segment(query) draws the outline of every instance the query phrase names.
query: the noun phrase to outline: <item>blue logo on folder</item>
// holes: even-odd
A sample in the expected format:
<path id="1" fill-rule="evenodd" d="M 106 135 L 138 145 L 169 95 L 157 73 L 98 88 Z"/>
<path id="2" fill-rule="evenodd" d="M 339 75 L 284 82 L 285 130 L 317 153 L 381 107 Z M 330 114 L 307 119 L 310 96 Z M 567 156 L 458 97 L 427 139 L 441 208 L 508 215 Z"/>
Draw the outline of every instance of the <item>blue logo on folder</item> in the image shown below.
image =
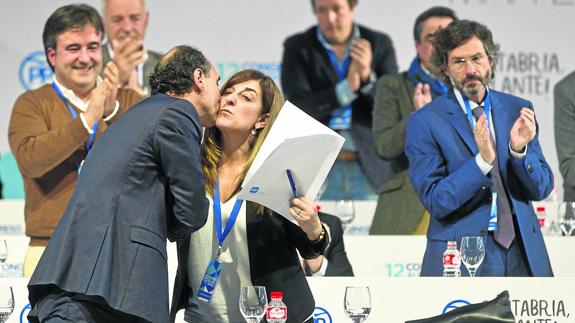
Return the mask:
<path id="1" fill-rule="evenodd" d="M 250 188 L 250 193 L 255 193 L 259 192 L 259 187 L 255 186 Z"/>

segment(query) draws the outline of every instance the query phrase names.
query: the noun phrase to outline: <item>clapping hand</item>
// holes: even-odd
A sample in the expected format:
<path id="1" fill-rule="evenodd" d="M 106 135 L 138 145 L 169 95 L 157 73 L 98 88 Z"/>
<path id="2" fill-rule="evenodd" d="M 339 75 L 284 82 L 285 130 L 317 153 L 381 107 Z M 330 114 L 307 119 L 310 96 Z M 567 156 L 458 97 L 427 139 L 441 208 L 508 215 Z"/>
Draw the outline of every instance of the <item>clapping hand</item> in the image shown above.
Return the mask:
<path id="1" fill-rule="evenodd" d="M 511 148 L 516 152 L 523 152 L 525 147 L 528 143 L 532 141 L 535 136 L 536 132 L 536 124 L 534 111 L 528 108 L 521 108 L 520 115 L 515 122 L 511 130 L 510 135 L 510 142 Z"/>

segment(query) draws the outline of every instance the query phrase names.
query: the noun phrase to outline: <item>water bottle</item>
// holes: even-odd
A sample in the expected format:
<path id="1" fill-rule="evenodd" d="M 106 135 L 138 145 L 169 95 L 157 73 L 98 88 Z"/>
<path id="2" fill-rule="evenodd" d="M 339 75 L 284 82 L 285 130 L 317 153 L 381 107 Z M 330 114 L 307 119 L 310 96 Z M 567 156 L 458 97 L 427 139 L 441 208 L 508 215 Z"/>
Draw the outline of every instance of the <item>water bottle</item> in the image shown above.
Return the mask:
<path id="1" fill-rule="evenodd" d="M 547 216 L 545 207 L 543 206 L 537 206 L 536 209 L 536 215 L 543 235 L 547 235 L 549 230 L 548 230 L 550 226 L 549 219 Z"/>
<path id="2" fill-rule="evenodd" d="M 443 255 L 443 277 L 460 277 L 461 275 L 460 267 L 461 263 L 461 257 L 459 252 L 457 248 L 457 241 L 447 241 L 447 248 Z"/>
<path id="3" fill-rule="evenodd" d="M 285 323 L 287 320 L 287 308 L 286 304 L 282 300 L 283 296 L 283 292 L 271 292 L 271 301 L 269 302 L 266 314 L 266 319 L 268 323 Z"/>

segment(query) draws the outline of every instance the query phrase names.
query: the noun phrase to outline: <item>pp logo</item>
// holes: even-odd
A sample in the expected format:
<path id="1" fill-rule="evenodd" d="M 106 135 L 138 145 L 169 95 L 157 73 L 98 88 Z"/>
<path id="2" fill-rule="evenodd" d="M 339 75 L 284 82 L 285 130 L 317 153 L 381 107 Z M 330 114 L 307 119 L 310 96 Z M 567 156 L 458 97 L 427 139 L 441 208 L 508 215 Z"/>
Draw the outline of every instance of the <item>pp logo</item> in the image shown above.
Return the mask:
<path id="1" fill-rule="evenodd" d="M 250 193 L 254 194 L 258 192 L 259 192 L 259 187 L 255 186 L 250 188 Z"/>
<path id="2" fill-rule="evenodd" d="M 471 303 L 465 300 L 454 300 L 447 304 L 444 308 L 442 314 L 444 314 L 448 312 L 457 308 L 465 306 L 470 304 Z"/>
<path id="3" fill-rule="evenodd" d="M 47 81 L 51 79 L 53 73 L 49 65 L 46 60 L 45 55 L 43 51 L 36 51 L 31 53 L 24 58 L 20 64 L 19 71 L 19 78 L 21 86 L 26 90 L 35 89 L 47 83 Z"/>
<path id="4" fill-rule="evenodd" d="M 27 304 L 22 310 L 20 314 L 19 321 L 21 323 L 29 323 L 27 316 L 31 309 L 31 305 L 29 304 Z"/>
<path id="5" fill-rule="evenodd" d="M 319 307 L 315 307 L 314 314 L 313 312 L 314 323 L 333 323 L 332 318 L 330 314 L 325 308 Z"/>

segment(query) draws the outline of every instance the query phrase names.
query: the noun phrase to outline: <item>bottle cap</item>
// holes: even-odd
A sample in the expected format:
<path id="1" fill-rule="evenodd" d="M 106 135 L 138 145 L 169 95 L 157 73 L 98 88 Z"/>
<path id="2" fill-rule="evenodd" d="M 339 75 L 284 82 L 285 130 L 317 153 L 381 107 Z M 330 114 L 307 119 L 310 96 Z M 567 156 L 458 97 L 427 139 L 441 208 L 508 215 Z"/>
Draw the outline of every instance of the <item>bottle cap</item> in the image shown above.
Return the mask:
<path id="1" fill-rule="evenodd" d="M 271 292 L 271 296 L 272 300 L 274 298 L 280 298 L 280 300 L 283 296 L 283 293 L 281 292 Z"/>
<path id="2" fill-rule="evenodd" d="M 457 242 L 455 241 L 448 241 L 447 243 L 448 247 L 452 246 L 457 247 Z"/>

